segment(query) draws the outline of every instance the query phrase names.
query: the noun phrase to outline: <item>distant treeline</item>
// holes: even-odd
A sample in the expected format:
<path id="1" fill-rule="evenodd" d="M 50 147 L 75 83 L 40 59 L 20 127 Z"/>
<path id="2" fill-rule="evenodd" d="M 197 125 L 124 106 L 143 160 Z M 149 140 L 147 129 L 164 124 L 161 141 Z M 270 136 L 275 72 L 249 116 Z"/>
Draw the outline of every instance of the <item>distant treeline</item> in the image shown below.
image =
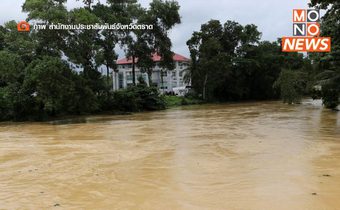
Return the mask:
<path id="1" fill-rule="evenodd" d="M 243 26 L 236 22 L 230 21 L 223 23 L 217 20 L 212 20 L 201 26 L 201 30 L 193 33 L 191 39 L 187 42 L 191 55 L 192 64 L 188 70 L 192 84 L 197 93 L 206 100 L 232 101 L 273 99 L 281 97 L 286 103 L 300 103 L 302 96 L 311 96 L 315 98 L 322 98 L 325 106 L 334 109 L 339 105 L 340 89 L 340 4 L 337 0 L 313 1 L 312 6 L 328 10 L 322 20 L 322 36 L 332 36 L 332 53 L 313 53 L 304 55 L 300 53 L 282 53 L 280 39 L 276 42 L 260 41 L 261 35 L 254 24 Z"/>

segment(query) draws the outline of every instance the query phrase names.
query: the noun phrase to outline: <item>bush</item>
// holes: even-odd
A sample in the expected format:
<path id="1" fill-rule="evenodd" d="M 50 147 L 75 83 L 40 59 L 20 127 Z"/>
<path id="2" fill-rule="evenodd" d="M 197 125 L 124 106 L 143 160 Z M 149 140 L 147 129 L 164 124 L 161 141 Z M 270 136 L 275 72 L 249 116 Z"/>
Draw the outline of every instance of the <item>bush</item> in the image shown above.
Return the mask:
<path id="1" fill-rule="evenodd" d="M 34 60 L 25 69 L 23 64 L 17 61 L 18 57 L 7 52 L 0 51 L 0 120 L 43 120 L 64 115 L 73 115 L 97 113 L 101 111 L 122 112 L 133 112 L 158 110 L 165 109 L 165 100 L 156 87 L 149 87 L 143 82 L 137 86 L 132 87 L 116 92 L 109 91 L 108 88 L 102 88 L 94 93 L 88 78 L 70 69 L 68 64 L 59 58 L 47 56 Z M 97 82 L 102 85 L 101 77 Z"/>
<path id="2" fill-rule="evenodd" d="M 165 96 L 166 106 L 169 107 L 178 106 L 182 105 L 182 99 L 183 101 L 182 97 L 174 96 Z"/>
<path id="3" fill-rule="evenodd" d="M 77 114 L 94 112 L 98 110 L 98 105 L 96 97 L 90 88 L 86 84 L 86 80 L 69 68 L 68 64 L 63 61 L 59 58 L 51 57 L 46 57 L 33 61 L 27 68 L 27 73 L 23 85 L 23 90 L 30 96 L 34 99 L 40 115 L 45 116 L 56 116 L 64 114 Z"/>
<path id="4" fill-rule="evenodd" d="M 282 98 L 284 103 L 292 104 L 295 103 L 300 103 L 300 102 L 302 98 L 305 87 L 304 86 L 304 81 L 303 83 L 301 72 L 300 72 L 296 70 L 283 70 L 280 75 L 277 81 L 275 82 L 274 87 L 276 87 L 280 89 L 281 97 Z"/>
<path id="5" fill-rule="evenodd" d="M 339 95 L 339 91 L 335 86 L 330 84 L 331 85 L 324 85 L 322 88 L 322 95 L 323 103 L 326 107 L 327 108 L 332 109 L 336 109 L 339 104 L 340 104 Z"/>
<path id="6" fill-rule="evenodd" d="M 0 120 L 43 120 L 52 117 L 69 114 L 75 114 L 92 113 L 98 111 L 98 100 L 92 90 L 88 87 L 85 79 L 70 69 L 67 63 L 58 58 L 46 56 L 40 59 L 37 59 L 32 62 L 24 69 L 16 69 L 10 65 L 12 64 L 4 65 L 0 68 L 1 75 L 0 80 Z M 1 59 L 8 57 L 6 53 L 0 53 L 0 63 L 5 64 L 6 59 Z M 13 62 L 9 58 L 7 62 Z M 11 73 L 7 68 L 11 67 Z M 19 65 L 17 67 L 23 67 Z"/>
<path id="7" fill-rule="evenodd" d="M 165 102 L 164 97 L 160 95 L 159 90 L 155 87 L 148 87 L 144 84 L 138 84 L 140 85 L 130 87 L 126 89 L 115 92 L 113 97 L 114 101 L 114 109 L 121 111 L 135 112 L 147 110 L 146 111 L 160 110 L 165 109 Z"/>
<path id="8" fill-rule="evenodd" d="M 8 120 L 12 119 L 16 120 L 21 118 L 21 116 L 31 112 L 31 103 L 28 98 L 24 93 L 21 88 L 25 75 L 24 64 L 18 55 L 5 51 L 0 51 L 0 120 Z"/>

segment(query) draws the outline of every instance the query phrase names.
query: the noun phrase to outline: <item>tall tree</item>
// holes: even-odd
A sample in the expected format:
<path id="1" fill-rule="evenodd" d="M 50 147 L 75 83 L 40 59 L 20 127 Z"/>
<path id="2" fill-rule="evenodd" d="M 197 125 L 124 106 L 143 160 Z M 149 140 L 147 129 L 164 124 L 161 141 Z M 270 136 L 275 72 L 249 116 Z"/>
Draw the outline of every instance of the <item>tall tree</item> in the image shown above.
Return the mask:
<path id="1" fill-rule="evenodd" d="M 247 30 L 244 29 L 244 27 L 237 23 L 232 21 L 228 21 L 223 25 L 217 20 L 212 20 L 207 23 L 202 25 L 200 32 L 194 32 L 192 38 L 187 42 L 192 60 L 191 71 L 193 87 L 201 94 L 204 100 L 209 100 L 214 98 L 214 92 L 219 91 L 220 85 L 224 83 L 223 80 L 229 76 L 232 68 L 237 64 L 235 58 L 239 54 L 238 50 L 242 43 L 247 44 L 258 40 L 254 40 L 259 34 L 257 30 L 251 32 L 252 26 L 246 26 Z"/>
<path id="2" fill-rule="evenodd" d="M 83 70 L 83 75 L 87 80 L 91 88 L 94 92 L 99 92 L 105 89 L 104 85 L 101 81 L 101 74 L 97 70 L 95 59 L 100 47 L 96 41 L 99 37 L 99 30 L 89 29 L 91 30 L 73 29 L 69 30 L 69 34 L 67 37 L 67 48 L 65 48 L 65 53 L 68 58 L 74 63 L 80 65 Z M 93 13 L 91 8 L 77 8 L 70 11 L 69 22 L 73 24 L 94 25 L 100 22 L 99 18 Z"/>
<path id="3" fill-rule="evenodd" d="M 153 0 L 150 4 L 150 8 L 147 10 L 140 7 L 137 11 L 137 16 L 134 16 L 138 24 L 152 25 L 154 30 L 130 30 L 126 38 L 127 52 L 128 57 L 132 58 L 133 77 L 134 85 L 136 80 L 134 71 L 136 58 L 138 58 L 138 66 L 143 70 L 147 72 L 149 77 L 149 81 L 151 82 L 152 71 L 154 64 L 151 57 L 155 54 L 161 55 L 160 67 L 171 70 L 174 69 L 173 54 L 171 50 L 172 44 L 168 34 L 173 27 L 181 22 L 179 12 L 180 7 L 177 1 L 173 1 Z"/>
<path id="4" fill-rule="evenodd" d="M 17 31 L 17 23 L 14 21 L 10 21 L 5 24 L 5 26 L 2 31 L 3 42 L 2 46 L 4 50 L 11 52 L 20 56 L 20 59 L 26 64 L 30 63 L 34 58 L 37 54 L 36 50 L 38 44 L 32 36 L 28 33 L 21 33 Z"/>
<path id="5" fill-rule="evenodd" d="M 6 29 L 2 26 L 0 26 L 0 50 L 2 50 L 5 46 L 5 39 Z"/>
<path id="6" fill-rule="evenodd" d="M 86 7 L 90 9 L 91 7 L 94 2 L 94 0 L 82 0 L 82 1 L 86 6 Z M 76 0 L 79 1 L 81 0 Z"/>
<path id="7" fill-rule="evenodd" d="M 107 29 L 104 29 L 99 32 L 99 35 L 96 41 L 99 46 L 99 51 L 96 56 L 96 65 L 105 65 L 106 67 L 107 84 L 110 84 L 109 79 L 110 81 L 110 68 L 114 72 L 117 68 L 115 61 L 117 60 L 118 56 L 115 51 L 115 48 L 119 41 L 121 33 L 120 31 Z M 113 24 L 119 22 L 120 16 L 116 13 L 120 13 L 111 5 L 105 5 L 100 3 L 95 5 L 93 9 L 93 13 L 100 19 L 100 23 L 105 24 Z"/>
<path id="8" fill-rule="evenodd" d="M 48 25 L 54 23 L 68 23 L 68 12 L 65 5 L 66 0 L 26 0 L 22 7 L 23 11 L 28 13 L 28 21 L 33 21 L 37 24 L 41 24 Z M 65 30 L 51 30 L 47 27 L 46 29 L 42 30 L 35 30 L 31 29 L 32 31 L 31 35 L 37 45 L 36 50 L 37 55 L 46 56 L 46 55 L 55 56 L 61 56 L 62 52 L 65 48 L 65 38 L 69 32 Z"/>
<path id="9" fill-rule="evenodd" d="M 6 120 L 18 118 L 22 113 L 27 113 L 28 106 L 30 105 L 28 101 L 29 97 L 22 94 L 20 90 L 21 89 L 21 85 L 24 79 L 25 75 L 24 68 L 24 64 L 20 56 L 14 53 L 6 51 L 0 51 L 0 120 Z"/>
<path id="10" fill-rule="evenodd" d="M 312 0 L 312 3 L 309 5 L 321 9 L 326 9 L 326 14 L 322 17 L 321 30 L 321 35 L 331 37 L 332 41 L 332 51 L 329 53 L 321 53 L 316 56 L 312 56 L 314 60 L 314 63 L 317 63 L 318 67 L 321 72 L 318 76 L 319 84 L 323 85 L 322 86 L 322 93 L 323 101 L 326 107 L 334 109 L 340 104 L 340 2 L 336 0 Z"/>

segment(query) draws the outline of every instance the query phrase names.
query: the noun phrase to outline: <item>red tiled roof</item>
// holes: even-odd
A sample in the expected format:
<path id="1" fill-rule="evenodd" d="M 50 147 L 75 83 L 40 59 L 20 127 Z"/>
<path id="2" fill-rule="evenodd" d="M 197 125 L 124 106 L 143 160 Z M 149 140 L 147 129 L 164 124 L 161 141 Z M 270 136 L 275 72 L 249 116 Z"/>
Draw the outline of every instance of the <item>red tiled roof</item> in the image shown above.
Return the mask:
<path id="1" fill-rule="evenodd" d="M 178 54 L 174 54 L 173 59 L 174 61 L 178 61 L 187 62 L 189 61 L 189 59 L 183 56 Z M 125 58 L 117 60 L 117 64 L 119 65 L 126 64 L 132 64 L 132 58 Z M 161 61 L 161 56 L 160 56 L 156 54 L 154 54 L 152 58 L 154 62 L 158 62 Z M 135 62 L 138 62 L 138 58 L 137 57 Z"/>

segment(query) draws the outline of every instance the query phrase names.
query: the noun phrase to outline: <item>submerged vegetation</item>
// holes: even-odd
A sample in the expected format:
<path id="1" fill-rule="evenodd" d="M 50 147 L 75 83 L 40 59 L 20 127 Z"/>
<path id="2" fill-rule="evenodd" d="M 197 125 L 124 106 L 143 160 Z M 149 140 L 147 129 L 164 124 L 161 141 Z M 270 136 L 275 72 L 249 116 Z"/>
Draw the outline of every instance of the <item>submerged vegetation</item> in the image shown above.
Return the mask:
<path id="1" fill-rule="evenodd" d="M 274 87 L 280 88 L 279 89 L 281 93 L 281 97 L 284 103 L 292 104 L 296 104 L 301 102 L 305 87 L 304 82 L 301 75 L 304 72 L 294 71 L 290 70 L 282 70 L 278 79 L 274 84 Z"/>
<path id="2" fill-rule="evenodd" d="M 113 110 L 117 110 L 130 112 L 149 111 L 164 109 L 166 108 L 166 102 L 163 96 L 162 97 L 156 87 L 148 87 L 144 84 L 139 84 L 128 88 L 127 89 L 118 91 L 113 93 L 112 102 L 113 100 L 113 105 L 108 107 L 113 108 Z"/>

